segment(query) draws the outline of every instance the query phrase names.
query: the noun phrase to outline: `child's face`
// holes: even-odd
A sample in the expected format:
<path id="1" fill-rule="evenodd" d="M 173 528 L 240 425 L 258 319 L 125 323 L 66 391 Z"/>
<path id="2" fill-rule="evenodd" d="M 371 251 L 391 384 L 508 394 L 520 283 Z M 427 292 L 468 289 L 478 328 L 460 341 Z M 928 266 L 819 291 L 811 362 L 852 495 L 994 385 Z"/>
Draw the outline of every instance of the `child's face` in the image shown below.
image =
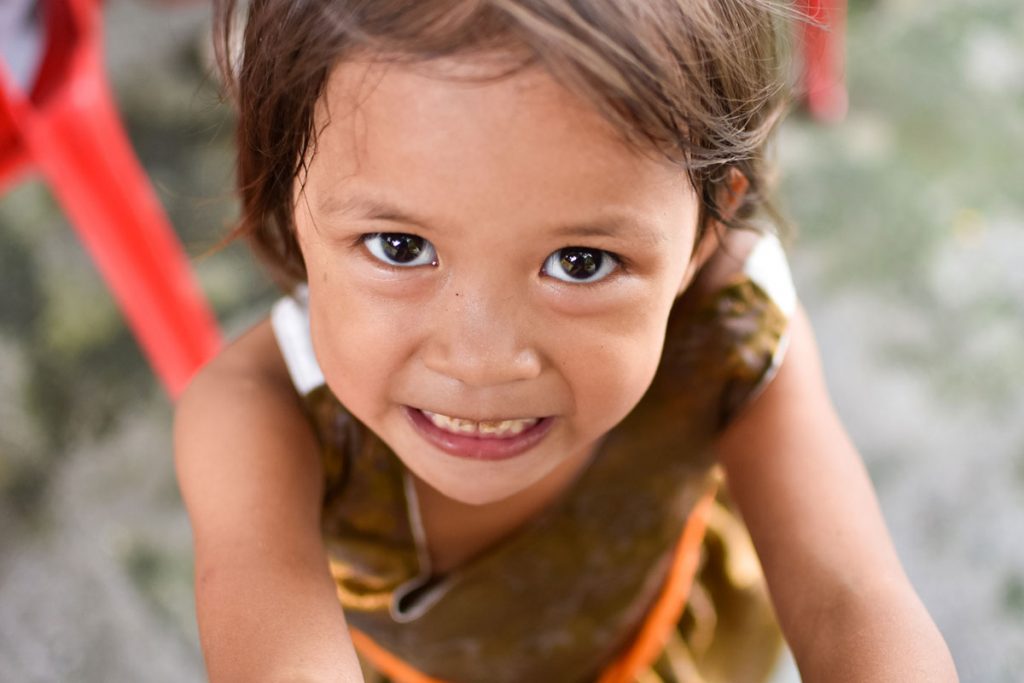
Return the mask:
<path id="1" fill-rule="evenodd" d="M 471 62 L 453 61 L 432 68 L 345 63 L 334 71 L 317 112 L 318 144 L 309 166 L 304 191 L 296 191 L 296 226 L 308 273 L 313 346 L 330 387 L 349 411 L 380 436 L 418 477 L 447 497 L 475 504 L 499 501 L 575 470 L 587 461 L 598 440 L 635 406 L 650 384 L 659 361 L 669 309 L 692 275 L 698 200 L 683 171 L 632 153 L 596 112 L 538 68 L 489 84 L 453 82 L 437 73 L 473 74 Z M 434 426 L 421 410 L 471 421 L 531 420 L 462 428 L 476 432 L 453 437 L 451 423 Z"/>

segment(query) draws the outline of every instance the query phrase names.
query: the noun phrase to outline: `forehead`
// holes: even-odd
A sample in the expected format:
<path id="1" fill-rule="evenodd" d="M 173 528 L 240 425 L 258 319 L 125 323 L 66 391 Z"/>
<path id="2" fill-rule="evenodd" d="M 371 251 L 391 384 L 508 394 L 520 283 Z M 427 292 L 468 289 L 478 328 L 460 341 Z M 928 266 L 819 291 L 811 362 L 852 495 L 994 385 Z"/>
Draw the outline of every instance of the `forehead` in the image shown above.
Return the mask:
<path id="1" fill-rule="evenodd" d="M 464 58 L 412 65 L 367 61 L 342 63 L 332 72 L 315 114 L 318 136 L 305 191 L 322 204 L 356 189 L 383 192 L 439 216 L 469 215 L 518 216 L 530 221 L 542 216 L 572 219 L 598 205 L 664 211 L 669 204 L 695 200 L 684 170 L 635 152 L 590 104 L 560 85 L 541 67 L 529 67 L 499 78 L 491 78 L 501 67 Z"/>

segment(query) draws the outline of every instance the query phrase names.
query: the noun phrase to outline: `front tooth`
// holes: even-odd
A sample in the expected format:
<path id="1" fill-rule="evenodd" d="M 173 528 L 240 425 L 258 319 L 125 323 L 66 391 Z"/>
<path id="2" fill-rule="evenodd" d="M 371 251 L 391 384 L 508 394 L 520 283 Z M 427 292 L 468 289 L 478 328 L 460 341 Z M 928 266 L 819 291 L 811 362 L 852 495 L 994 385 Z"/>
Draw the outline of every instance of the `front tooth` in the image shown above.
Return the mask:
<path id="1" fill-rule="evenodd" d="M 482 435 L 494 436 L 517 435 L 537 422 L 537 418 L 494 421 L 485 421 L 481 422 L 460 418 L 455 418 L 441 414 L 433 413 L 429 411 L 422 411 L 437 427 L 456 433 L 471 434 L 478 433 Z"/>
<path id="2" fill-rule="evenodd" d="M 443 415 L 438 415 L 441 419 L 438 425 L 445 430 L 458 433 L 462 431 L 459 428 L 458 419 Z"/>
<path id="3" fill-rule="evenodd" d="M 475 433 L 477 430 L 476 422 L 470 420 L 466 420 L 459 418 L 453 418 L 442 414 L 432 413 L 428 411 L 423 411 L 426 416 L 437 426 L 442 429 L 456 433 Z"/>
<path id="4" fill-rule="evenodd" d="M 507 421 L 495 422 L 497 421 L 486 421 L 479 423 L 478 429 L 481 434 L 494 435 L 500 434 L 504 431 L 503 427 L 507 424 Z"/>
<path id="5" fill-rule="evenodd" d="M 482 422 L 479 429 L 481 434 L 490 434 L 499 436 L 512 435 L 516 435 L 520 433 L 537 422 L 537 418 L 525 419 L 508 420 L 497 422 Z"/>
<path id="6" fill-rule="evenodd" d="M 447 417 L 443 415 L 426 411 L 422 411 L 430 420 L 434 424 L 439 427 L 443 428 L 447 426 L 449 421 Z"/>

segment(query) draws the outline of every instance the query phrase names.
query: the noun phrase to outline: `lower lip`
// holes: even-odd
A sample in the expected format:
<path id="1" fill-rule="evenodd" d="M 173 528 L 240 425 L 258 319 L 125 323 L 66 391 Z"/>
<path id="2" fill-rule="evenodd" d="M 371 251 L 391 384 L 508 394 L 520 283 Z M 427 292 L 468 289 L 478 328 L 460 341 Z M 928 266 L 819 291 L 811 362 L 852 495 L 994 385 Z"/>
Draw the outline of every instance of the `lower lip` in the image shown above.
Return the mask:
<path id="1" fill-rule="evenodd" d="M 468 459 L 494 461 L 510 459 L 522 454 L 530 449 L 546 436 L 554 422 L 552 417 L 541 418 L 538 423 L 511 437 L 499 438 L 455 434 L 439 428 L 420 410 L 404 405 L 405 413 L 415 428 L 428 442 L 451 455 Z"/>

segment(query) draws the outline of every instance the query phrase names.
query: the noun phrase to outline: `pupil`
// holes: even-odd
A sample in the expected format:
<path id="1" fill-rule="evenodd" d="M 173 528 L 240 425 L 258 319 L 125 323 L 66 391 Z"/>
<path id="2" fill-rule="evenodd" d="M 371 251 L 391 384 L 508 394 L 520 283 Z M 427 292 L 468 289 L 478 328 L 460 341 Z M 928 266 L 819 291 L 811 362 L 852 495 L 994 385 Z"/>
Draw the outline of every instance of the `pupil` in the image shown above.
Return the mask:
<path id="1" fill-rule="evenodd" d="M 566 249 L 562 251 L 560 262 L 561 266 L 566 274 L 577 279 L 584 279 L 599 270 L 603 258 L 600 252 L 594 252 L 582 249 Z"/>
<path id="2" fill-rule="evenodd" d="M 388 257 L 396 262 L 405 263 L 413 261 L 421 254 L 423 247 L 423 239 L 412 235 L 402 234 L 382 234 L 380 237 L 383 244 L 383 250 Z"/>

